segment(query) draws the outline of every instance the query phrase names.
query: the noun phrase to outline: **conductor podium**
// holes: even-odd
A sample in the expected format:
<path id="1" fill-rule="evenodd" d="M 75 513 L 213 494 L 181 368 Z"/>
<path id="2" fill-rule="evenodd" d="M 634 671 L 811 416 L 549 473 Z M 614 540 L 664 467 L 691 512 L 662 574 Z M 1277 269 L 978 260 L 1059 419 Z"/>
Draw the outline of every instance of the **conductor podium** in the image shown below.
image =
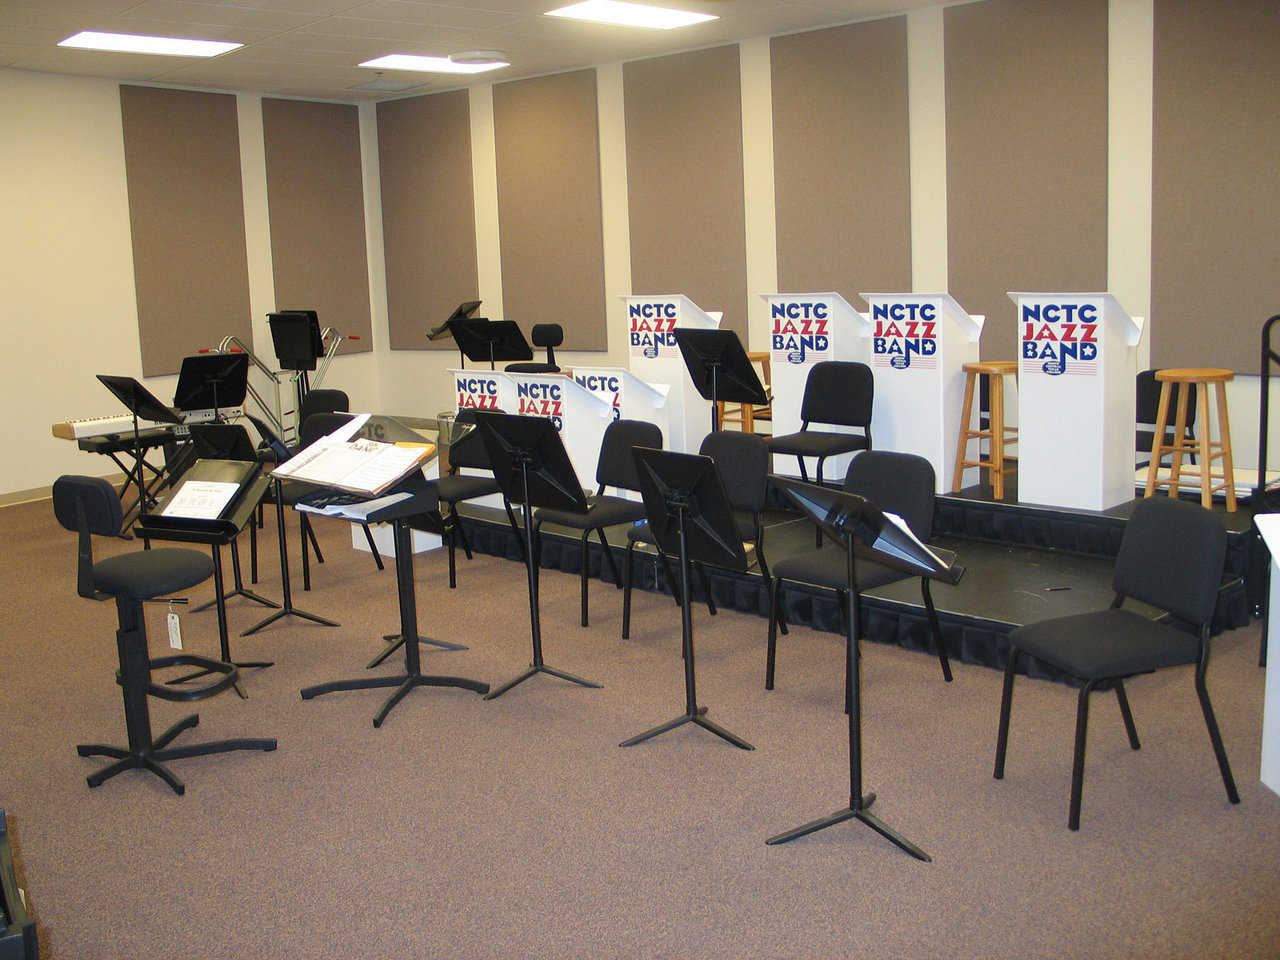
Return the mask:
<path id="1" fill-rule="evenodd" d="M 964 364 L 977 360 L 984 317 L 967 313 L 949 294 L 861 293 L 869 305 L 872 341 L 871 363 L 875 379 L 875 402 L 872 426 L 877 448 L 917 454 L 928 459 L 934 468 L 938 492 L 946 492 L 953 477 L 957 437 L 961 422 L 965 383 Z"/>
<path id="2" fill-rule="evenodd" d="M 955 583 L 963 573 L 947 551 L 934 551 L 919 541 L 901 519 L 885 513 L 860 496 L 775 476 L 774 481 L 793 502 L 845 550 L 848 585 L 846 595 L 846 698 L 848 722 L 850 777 L 850 801 L 847 807 L 766 840 L 767 845 L 781 844 L 851 819 L 859 820 L 915 858 L 926 861 L 932 860 L 924 851 L 869 812 L 876 795 L 862 793 L 862 766 L 859 609 L 856 572 L 856 546 L 860 542 L 866 545 L 874 561 L 914 574 Z"/>
<path id="3" fill-rule="evenodd" d="M 1019 362 L 1019 440 L 1018 493 L 1020 502 L 1099 511 L 1133 499 L 1136 348 L 1143 330 L 1142 318 L 1132 318 L 1109 293 L 1009 293 L 1017 307 Z"/>

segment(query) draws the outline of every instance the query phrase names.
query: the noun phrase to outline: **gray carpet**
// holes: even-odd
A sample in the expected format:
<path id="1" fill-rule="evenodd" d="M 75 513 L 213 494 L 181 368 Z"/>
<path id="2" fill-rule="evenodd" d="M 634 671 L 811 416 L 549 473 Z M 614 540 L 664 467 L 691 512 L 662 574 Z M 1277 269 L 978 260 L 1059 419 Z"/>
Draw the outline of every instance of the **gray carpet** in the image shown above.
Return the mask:
<path id="1" fill-rule="evenodd" d="M 1209 682 L 1243 802 L 1227 803 L 1186 668 L 1134 680 L 1129 689 L 1144 749 L 1130 752 L 1112 696 L 1098 696 L 1092 713 L 1081 832 L 1065 829 L 1075 692 L 1057 684 L 1019 679 L 1006 780 L 991 779 L 1000 673 L 958 664 L 954 684 L 944 685 L 933 657 L 869 642 L 864 658 L 865 786 L 880 796 L 872 810 L 932 855 L 934 863 L 916 862 L 856 822 L 773 848 L 764 839 L 848 803 L 848 765 L 841 702 L 842 646 L 838 636 L 798 629 L 780 641 L 777 690 L 763 691 L 765 621 L 738 613 L 695 610 L 699 698 L 714 719 L 757 746 L 746 753 L 691 725 L 629 750 L 618 742 L 683 711 L 678 612 L 667 596 L 637 593 L 630 641 L 620 641 L 620 593 L 594 581 L 591 628 L 578 628 L 577 577 L 548 571 L 542 578 L 546 662 L 605 684 L 593 691 L 540 675 L 491 703 L 459 689 L 414 690 L 378 731 L 370 725 L 383 691 L 347 692 L 302 702 L 300 687 L 356 675 L 397 623 L 394 576 L 349 549 L 349 528 L 334 520 L 317 523 L 327 559 L 297 606 L 342 621 L 336 630 L 291 620 L 231 644 L 239 658 L 276 660 L 274 668 L 244 673 L 249 701 L 229 693 L 189 706 L 152 700 L 155 730 L 196 709 L 202 719 L 184 742 L 239 736 L 278 736 L 276 753 L 237 753 L 172 762 L 188 793 L 178 799 L 155 777 L 133 770 L 91 791 L 83 780 L 101 762 L 75 756 L 75 743 L 125 740 L 115 669 L 114 606 L 74 595 L 75 542 L 43 502 L 1 510 L 0 791 L 45 958 L 684 957 L 1274 957 L 1280 954 L 1280 799 L 1257 782 L 1263 685 L 1256 625 L 1216 639 Z M 466 652 L 423 651 L 424 670 L 501 683 L 530 660 L 524 568 L 492 556 L 460 561 L 459 590 L 446 590 L 444 556 L 424 555 L 416 566 L 422 633 L 469 644 Z M 213 612 L 182 616 L 189 650 L 216 654 Z M 273 535 L 266 531 L 261 593 L 280 596 Z M 230 603 L 234 631 L 256 622 L 266 611 L 239 598 Z M 161 606 L 149 609 L 153 653 L 167 651 Z M 100 541 L 102 555 L 136 546 Z"/>

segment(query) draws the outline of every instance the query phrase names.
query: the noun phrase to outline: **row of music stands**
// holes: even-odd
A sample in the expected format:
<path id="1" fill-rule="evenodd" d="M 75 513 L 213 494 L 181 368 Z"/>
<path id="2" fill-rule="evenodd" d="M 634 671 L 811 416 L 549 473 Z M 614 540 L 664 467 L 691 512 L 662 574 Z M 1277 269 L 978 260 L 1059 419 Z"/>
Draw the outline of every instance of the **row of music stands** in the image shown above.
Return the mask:
<path id="1" fill-rule="evenodd" d="M 451 336 L 460 353 L 460 365 L 464 367 L 466 359 L 476 363 L 488 362 L 490 369 L 495 369 L 496 362 L 515 362 L 533 360 L 533 351 L 514 320 L 492 320 L 471 315 L 480 305 L 480 300 L 462 302 L 443 323 L 427 332 L 427 341 L 438 341 Z"/>

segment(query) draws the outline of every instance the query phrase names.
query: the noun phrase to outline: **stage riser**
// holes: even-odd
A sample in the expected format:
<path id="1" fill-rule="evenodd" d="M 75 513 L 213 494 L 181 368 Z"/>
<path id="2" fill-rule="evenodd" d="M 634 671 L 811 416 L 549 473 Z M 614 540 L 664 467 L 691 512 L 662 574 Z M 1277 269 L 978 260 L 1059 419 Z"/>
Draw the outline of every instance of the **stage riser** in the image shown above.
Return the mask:
<path id="1" fill-rule="evenodd" d="M 1011 625 L 939 609 L 937 613 L 948 655 L 954 661 L 1004 670 Z M 866 639 L 890 644 L 936 656 L 924 604 L 909 604 L 865 595 L 861 601 Z M 755 573 L 738 574 L 724 570 L 707 569 L 716 606 L 760 616 L 761 681 L 766 636 L 769 594 L 762 577 Z M 844 630 L 840 608 L 833 593 L 788 589 L 782 592 L 786 622 L 840 635 Z M 473 550 L 518 561 L 519 554 L 514 535 L 508 525 L 466 518 L 462 519 Z M 1234 580 L 1222 590 L 1214 619 L 1214 633 L 1250 623 L 1250 606 L 1242 581 Z M 577 575 L 580 571 L 580 542 L 544 533 L 540 566 Z M 633 589 L 672 594 L 660 564 L 655 558 L 637 553 L 633 559 Z M 611 573 L 598 540 L 591 540 L 588 552 L 588 577 L 612 584 Z M 1039 678 L 1063 681 L 1067 679 L 1051 668 L 1024 656 L 1019 671 Z M 622 596 L 619 591 L 594 589 L 589 600 L 593 609 L 612 604 L 621 607 Z M 700 579 L 695 574 L 693 595 L 698 604 L 705 604 Z M 625 548 L 615 547 L 613 551 L 619 570 L 623 568 Z M 679 613 L 673 604 L 669 614 L 673 630 L 679 630 Z M 779 635 L 779 657 L 785 657 L 787 638 Z M 459 589 L 465 589 L 465 565 L 459 569 Z"/>

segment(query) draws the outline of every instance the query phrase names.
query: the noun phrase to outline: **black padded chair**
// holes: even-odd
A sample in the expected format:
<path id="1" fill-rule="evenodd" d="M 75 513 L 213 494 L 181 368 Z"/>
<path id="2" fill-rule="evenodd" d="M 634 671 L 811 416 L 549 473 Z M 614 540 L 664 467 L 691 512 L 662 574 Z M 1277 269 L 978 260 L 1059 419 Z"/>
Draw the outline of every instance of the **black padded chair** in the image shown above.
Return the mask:
<path id="1" fill-rule="evenodd" d="M 441 507 L 432 513 L 410 518 L 409 523 L 412 528 L 442 536 L 448 550 L 449 588 L 456 588 L 455 545 L 460 542 L 469 561 L 474 556 L 457 512 L 458 503 L 502 492 L 493 475 L 460 474 L 458 470 L 465 468 L 492 471 L 491 465 L 479 431 L 474 429 L 449 446 L 449 472 L 437 481 L 437 499 Z M 523 541 L 510 504 L 504 494 L 503 502 L 512 531 L 523 556 Z M 457 411 L 455 422 L 459 424 L 475 424 L 477 412 L 470 407 Z"/>
<path id="2" fill-rule="evenodd" d="M 591 532 L 596 532 L 604 550 L 604 555 L 618 589 L 623 587 L 622 579 L 604 532 L 605 527 L 622 524 L 633 524 L 646 518 L 643 502 L 605 493 L 607 487 L 638 491 L 639 483 L 631 451 L 633 447 L 661 448 L 663 440 L 660 428 L 652 423 L 624 419 L 614 421 L 606 428 L 597 465 L 596 477 L 598 488 L 595 495 L 588 497 L 588 509 L 585 513 L 541 508 L 535 512 L 534 536 L 539 538 L 543 523 L 549 523 L 581 531 L 580 561 L 581 575 L 581 625 L 588 626 L 588 543 Z"/>
<path id="3" fill-rule="evenodd" d="M 300 426 L 313 414 L 324 413 L 350 412 L 350 403 L 348 393 L 339 389 L 319 388 L 308 391 L 304 397 L 299 408 L 298 422 Z"/>
<path id="4" fill-rule="evenodd" d="M 110 596 L 117 602 L 119 671 L 116 680 L 122 691 L 128 743 L 127 748 L 96 744 L 77 745 L 79 756 L 106 756 L 115 761 L 86 778 L 91 789 L 125 770 L 142 768 L 159 777 L 181 796 L 185 785 L 162 763 L 169 760 L 240 750 L 275 750 L 276 739 L 234 739 L 170 748 L 169 744 L 182 732 L 199 724 L 196 713 L 185 717 L 156 738 L 152 736 L 147 696 L 174 701 L 192 701 L 207 698 L 239 684 L 238 670 L 233 664 L 189 654 L 150 658 L 142 604 L 177 593 L 210 579 L 215 571 L 211 557 L 199 551 L 185 548 L 159 548 L 124 554 L 93 562 L 92 535 L 117 536 L 124 517 L 117 493 L 104 478 L 65 475 L 53 484 L 53 507 L 59 524 L 79 534 L 77 589 L 79 596 L 96 599 Z M 172 666 L 195 666 L 219 677 L 201 688 L 176 688 L 151 681 L 152 671 Z"/>
<path id="5" fill-rule="evenodd" d="M 700 446 L 700 454 L 712 458 L 716 463 L 743 541 L 754 544 L 754 557 L 767 586 L 772 584 L 772 578 L 763 547 L 763 515 L 767 494 L 770 455 L 764 436 L 736 431 L 717 431 L 707 435 Z M 624 570 L 624 589 L 622 623 L 622 639 L 629 638 L 634 547 L 638 544 L 657 546 L 648 522 L 630 528 Z M 658 556 L 663 566 L 676 603 L 680 606 L 679 585 L 668 557 L 659 549 Z M 716 609 L 704 568 L 697 564 L 709 612 L 714 616 Z"/>
<path id="6" fill-rule="evenodd" d="M 1014 676 L 1019 656 L 1024 653 L 1081 682 L 1078 700 L 1068 828 L 1079 830 L 1089 697 L 1094 690 L 1114 689 L 1131 748 L 1141 749 L 1123 680 L 1163 668 L 1194 664 L 1194 684 L 1229 801 L 1240 802 L 1205 683 L 1210 647 L 1210 626 L 1222 578 L 1227 542 L 1225 527 L 1216 515 L 1196 504 L 1162 497 L 1140 500 L 1125 528 L 1113 575 L 1114 602 L 1106 611 L 1055 618 L 1011 631 L 999 720 L 994 776 L 1003 779 Z M 1128 598 L 1168 612 L 1175 620 L 1155 620 L 1121 606 Z"/>
<path id="7" fill-rule="evenodd" d="M 544 347 L 547 352 L 545 362 L 526 361 L 507 364 L 505 371 L 531 373 L 560 373 L 560 368 L 556 363 L 554 348 L 561 345 L 563 341 L 563 330 L 561 324 L 551 323 L 533 325 L 530 332 L 530 341 L 534 347 Z"/>
<path id="8" fill-rule="evenodd" d="M 898 514 L 921 541 L 928 542 L 932 535 L 935 487 L 935 473 L 929 461 L 917 455 L 884 451 L 867 451 L 856 456 L 850 464 L 843 487 L 845 491 L 861 496 L 883 510 Z M 835 591 L 842 616 L 847 609 L 845 594 L 848 590 L 846 555 L 843 550 L 817 550 L 783 559 L 775 564 L 770 603 L 771 616 L 767 652 L 765 689 L 774 689 L 777 624 L 786 622 L 781 596 L 786 583 L 793 583 Z M 855 564 L 856 594 L 905 579 L 913 575 L 880 564 L 860 549 Z M 921 577 L 921 591 L 944 680 L 951 683 L 952 673 L 931 594 L 929 579 Z M 856 596 L 854 610 L 859 610 Z"/>
<path id="9" fill-rule="evenodd" d="M 823 466 L 827 457 L 872 449 L 871 426 L 874 386 L 871 370 L 866 364 L 842 361 L 824 361 L 814 365 L 807 376 L 801 409 L 802 431 L 769 438 L 767 442 L 771 453 L 797 456 L 802 479 L 808 480 L 805 458 L 817 458 L 816 483 L 824 483 Z M 813 424 L 840 425 L 861 428 L 861 435 L 810 429 Z"/>
<path id="10" fill-rule="evenodd" d="M 1142 459 L 1143 454 L 1150 455 L 1153 448 L 1156 422 L 1158 417 L 1161 385 L 1155 378 L 1156 370 L 1150 369 L 1139 372 L 1136 379 L 1136 418 L 1135 445 L 1138 456 L 1136 467 L 1147 467 L 1150 459 Z M 1188 402 L 1184 438 L 1189 443 L 1195 443 L 1194 427 L 1196 416 L 1196 384 L 1186 384 Z M 1165 444 L 1172 445 L 1176 432 L 1176 423 L 1171 422 L 1166 425 Z M 1194 448 L 1190 453 L 1190 463 L 1196 463 Z M 1171 409 L 1171 415 L 1176 411 Z"/>

